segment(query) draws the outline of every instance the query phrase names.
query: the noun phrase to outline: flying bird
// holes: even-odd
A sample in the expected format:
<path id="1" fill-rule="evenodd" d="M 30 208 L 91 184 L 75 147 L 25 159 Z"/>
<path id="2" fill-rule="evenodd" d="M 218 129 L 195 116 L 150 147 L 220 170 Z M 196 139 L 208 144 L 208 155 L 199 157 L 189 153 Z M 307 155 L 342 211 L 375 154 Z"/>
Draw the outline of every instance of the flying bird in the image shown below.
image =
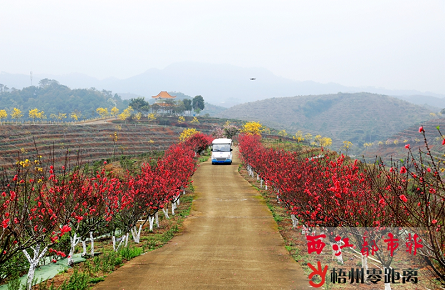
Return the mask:
<path id="1" fill-rule="evenodd" d="M 252 79 L 252 81 L 257 79 L 255 78 L 250 78 L 251 81 Z"/>

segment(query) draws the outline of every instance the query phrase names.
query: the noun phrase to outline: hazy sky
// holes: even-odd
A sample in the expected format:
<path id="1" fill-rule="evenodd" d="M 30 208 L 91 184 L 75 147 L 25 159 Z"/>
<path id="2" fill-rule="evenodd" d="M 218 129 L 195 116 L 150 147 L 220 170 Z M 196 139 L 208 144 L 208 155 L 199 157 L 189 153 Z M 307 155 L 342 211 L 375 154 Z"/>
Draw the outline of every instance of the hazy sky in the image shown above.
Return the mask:
<path id="1" fill-rule="evenodd" d="M 188 0 L 120 0 L 0 0 L 0 70 L 8 73 L 61 74 L 77 72 L 100 78 L 110 77 L 125 78 L 139 74 L 150 68 L 163 68 L 178 61 L 196 61 L 206 63 L 224 63 L 245 67 L 264 67 L 281 76 L 296 80 L 311 80 L 324 83 L 334 82 L 349 86 L 373 86 L 391 89 L 412 89 L 445 94 L 445 0 L 400 0 L 357 0 L 345 1 L 321 0 L 291 1 L 239 0 L 202 1 Z"/>

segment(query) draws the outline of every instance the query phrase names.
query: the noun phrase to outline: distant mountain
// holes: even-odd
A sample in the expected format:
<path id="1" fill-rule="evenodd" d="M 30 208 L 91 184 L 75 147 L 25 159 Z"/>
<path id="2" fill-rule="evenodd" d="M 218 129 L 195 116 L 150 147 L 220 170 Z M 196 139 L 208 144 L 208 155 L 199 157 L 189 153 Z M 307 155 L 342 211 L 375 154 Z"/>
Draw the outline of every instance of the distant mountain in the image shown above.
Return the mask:
<path id="1" fill-rule="evenodd" d="M 33 85 L 38 84 L 39 80 L 45 78 L 54 79 L 72 88 L 92 88 L 110 90 L 121 95 L 128 93 L 136 95 L 144 96 L 148 99 L 162 91 L 178 91 L 190 96 L 202 95 L 206 102 L 225 107 L 230 107 L 234 105 L 268 98 L 301 95 L 329 94 L 341 92 L 368 92 L 388 95 L 415 96 L 416 101 L 425 102 L 436 108 L 437 104 L 430 104 L 431 99 L 425 96 L 440 98 L 445 97 L 444 95 L 414 91 L 398 91 L 372 87 L 349 87 L 334 83 L 328 83 L 324 84 L 311 81 L 297 81 L 277 76 L 265 68 L 246 68 L 223 64 L 208 64 L 192 62 L 182 62 L 172 64 L 161 70 L 152 68 L 141 74 L 122 80 L 111 78 L 100 80 L 84 75 L 76 73 L 58 76 L 34 74 L 33 79 Z M 10 74 L 2 72 L 0 76 L 0 83 L 10 87 L 21 88 L 30 86 L 30 76 L 24 75 Z"/>
<path id="2" fill-rule="evenodd" d="M 220 114 L 226 110 L 227 110 L 227 108 L 220 106 L 215 105 L 205 102 L 205 109 L 200 112 L 200 116 L 204 116 L 204 115 L 208 114 L 213 117 L 219 114 Z"/>
<path id="3" fill-rule="evenodd" d="M 408 96 L 403 95 L 399 96 L 393 96 L 409 102 L 415 104 L 423 106 L 429 109 L 433 112 L 435 113 L 445 108 L 445 98 L 433 97 L 434 96 L 416 95 L 410 95 Z"/>
<path id="4" fill-rule="evenodd" d="M 217 115 L 216 117 L 238 119 L 249 121 L 259 121 L 268 126 L 278 129 L 283 129 L 292 134 L 299 130 L 304 133 L 319 134 L 334 139 L 334 148 L 338 148 L 342 145 L 342 141 L 350 141 L 360 148 L 366 142 L 373 142 L 377 140 L 383 140 L 419 122 L 430 118 L 430 111 L 420 106 L 411 104 L 405 101 L 388 96 L 366 93 L 337 93 L 339 94 L 302 96 L 281 98 L 275 98 L 252 102 L 235 106 Z"/>

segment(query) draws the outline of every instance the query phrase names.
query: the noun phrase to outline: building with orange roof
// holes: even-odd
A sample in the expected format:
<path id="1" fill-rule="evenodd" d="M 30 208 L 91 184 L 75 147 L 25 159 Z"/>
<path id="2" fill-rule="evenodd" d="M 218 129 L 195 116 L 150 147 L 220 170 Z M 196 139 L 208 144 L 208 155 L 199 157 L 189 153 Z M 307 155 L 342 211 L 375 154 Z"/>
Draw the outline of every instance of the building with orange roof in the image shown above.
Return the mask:
<path id="1" fill-rule="evenodd" d="M 158 95 L 154 96 L 151 97 L 155 99 L 155 103 L 152 105 L 152 109 L 154 109 L 157 111 L 158 109 L 162 109 L 165 112 L 167 112 L 171 110 L 174 105 L 174 103 L 173 102 L 176 97 L 171 95 L 167 92 L 165 91 L 161 91 Z"/>

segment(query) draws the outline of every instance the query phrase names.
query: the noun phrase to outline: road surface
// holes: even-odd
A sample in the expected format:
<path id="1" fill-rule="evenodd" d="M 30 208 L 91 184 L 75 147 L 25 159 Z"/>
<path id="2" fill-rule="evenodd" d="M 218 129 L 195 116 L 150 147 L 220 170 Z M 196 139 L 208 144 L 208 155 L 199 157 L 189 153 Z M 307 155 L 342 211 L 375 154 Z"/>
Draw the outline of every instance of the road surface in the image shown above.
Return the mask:
<path id="1" fill-rule="evenodd" d="M 125 289 L 129 290 L 148 289 L 308 289 L 309 285 L 307 277 L 301 268 L 290 256 L 284 246 L 284 242 L 278 231 L 276 223 L 260 194 L 254 189 L 238 173 L 239 160 L 234 150 L 235 159 L 232 165 L 211 165 L 210 161 L 201 164 L 193 178 L 196 195 L 190 216 L 184 221 L 184 230 L 163 247 L 136 258 L 106 277 L 105 281 L 99 283 L 94 289 Z"/>

